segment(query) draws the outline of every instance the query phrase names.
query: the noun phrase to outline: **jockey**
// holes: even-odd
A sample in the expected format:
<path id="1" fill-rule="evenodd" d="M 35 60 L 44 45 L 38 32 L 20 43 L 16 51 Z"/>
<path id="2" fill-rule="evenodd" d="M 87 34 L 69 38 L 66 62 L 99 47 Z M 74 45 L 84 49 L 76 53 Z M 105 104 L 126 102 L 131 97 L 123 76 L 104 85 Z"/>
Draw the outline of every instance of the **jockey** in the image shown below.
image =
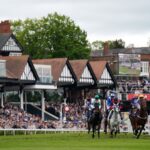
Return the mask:
<path id="1" fill-rule="evenodd" d="M 140 109 L 140 102 L 144 97 L 144 95 L 142 94 L 138 95 L 140 96 L 135 95 L 135 96 L 131 101 L 132 108 L 131 109 L 131 113 L 130 111 L 131 115 L 135 116 L 138 112 Z"/>
<path id="2" fill-rule="evenodd" d="M 147 99 L 145 98 L 147 97 L 142 94 L 140 94 L 138 98 L 138 103 L 137 107 L 139 111 L 141 108 L 140 103 L 143 99 Z"/>
<path id="3" fill-rule="evenodd" d="M 91 117 L 92 111 L 94 107 L 93 105 L 92 98 L 90 97 L 86 99 L 85 108 L 86 110 L 86 114 L 87 120 Z"/>
<path id="4" fill-rule="evenodd" d="M 113 93 L 111 93 L 110 96 L 107 97 L 106 102 L 106 108 L 109 112 L 112 108 L 113 104 L 113 100 L 115 96 L 115 94 Z"/>
<path id="5" fill-rule="evenodd" d="M 112 109 L 114 106 L 118 106 L 121 111 L 122 107 L 122 106 L 119 99 L 116 97 L 112 100 Z"/>
<path id="6" fill-rule="evenodd" d="M 113 101 L 113 103 L 112 110 L 114 107 L 118 107 L 119 109 L 120 110 L 121 109 L 120 102 L 116 96 Z M 121 110 L 120 112 L 119 110 L 121 120 L 123 120 L 123 118 L 121 114 Z"/>
<path id="7" fill-rule="evenodd" d="M 107 121 L 108 115 L 113 106 L 113 100 L 115 96 L 115 94 L 113 93 L 111 93 L 110 96 L 107 97 L 106 102 L 106 111 L 105 115 L 104 128 L 104 132 L 107 133 Z"/>
<path id="8" fill-rule="evenodd" d="M 139 107 L 138 106 L 139 101 L 137 93 L 132 99 L 131 102 L 132 109 Z"/>
<path id="9" fill-rule="evenodd" d="M 102 109 L 101 102 L 99 95 L 95 95 L 95 99 L 93 103 L 95 109 L 97 107 L 98 107 L 100 111 L 101 107 Z"/>

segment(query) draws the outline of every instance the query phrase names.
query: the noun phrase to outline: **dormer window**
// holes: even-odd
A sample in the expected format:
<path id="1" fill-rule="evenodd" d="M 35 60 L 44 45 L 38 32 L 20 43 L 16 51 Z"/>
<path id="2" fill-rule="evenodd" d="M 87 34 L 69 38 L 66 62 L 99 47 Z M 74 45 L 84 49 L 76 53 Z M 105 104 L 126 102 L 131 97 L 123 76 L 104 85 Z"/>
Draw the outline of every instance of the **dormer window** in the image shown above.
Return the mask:
<path id="1" fill-rule="evenodd" d="M 35 64 L 34 66 L 37 72 L 41 82 L 46 83 L 52 83 L 51 67 L 50 65 Z"/>
<path id="2" fill-rule="evenodd" d="M 0 60 L 0 77 L 6 77 L 6 60 Z"/>

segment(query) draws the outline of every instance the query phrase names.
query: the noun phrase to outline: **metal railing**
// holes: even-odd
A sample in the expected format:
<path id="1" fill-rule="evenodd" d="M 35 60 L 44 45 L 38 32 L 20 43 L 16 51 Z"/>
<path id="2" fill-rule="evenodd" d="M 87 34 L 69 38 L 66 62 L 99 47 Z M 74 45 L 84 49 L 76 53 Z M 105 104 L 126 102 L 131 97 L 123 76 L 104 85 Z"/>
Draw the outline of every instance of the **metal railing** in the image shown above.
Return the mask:
<path id="1" fill-rule="evenodd" d="M 0 135 L 5 135 L 3 136 L 10 135 L 25 134 L 23 135 L 32 134 L 36 134 L 40 133 L 44 134 L 51 133 L 63 133 L 68 132 L 66 133 L 71 132 L 76 132 L 74 133 L 79 132 L 87 132 L 87 130 L 85 129 L 70 129 L 72 128 L 66 129 L 61 128 L 63 129 L 13 129 L 9 128 L 11 129 L 0 129 Z"/>

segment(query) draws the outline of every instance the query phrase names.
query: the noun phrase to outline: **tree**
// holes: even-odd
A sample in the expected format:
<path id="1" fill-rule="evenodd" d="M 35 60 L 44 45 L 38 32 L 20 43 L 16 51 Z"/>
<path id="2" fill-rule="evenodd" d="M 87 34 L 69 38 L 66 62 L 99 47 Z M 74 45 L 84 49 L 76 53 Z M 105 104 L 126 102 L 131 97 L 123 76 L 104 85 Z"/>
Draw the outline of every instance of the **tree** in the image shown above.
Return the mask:
<path id="1" fill-rule="evenodd" d="M 109 46 L 109 50 L 110 49 L 125 48 L 125 42 L 121 39 L 117 40 L 109 40 L 107 41 Z M 104 44 L 105 42 L 104 41 L 100 41 L 96 40 L 97 41 L 92 42 L 91 45 L 92 50 L 103 50 Z"/>
<path id="2" fill-rule="evenodd" d="M 79 26 L 78 26 L 68 17 L 54 13 L 55 14 L 50 14 L 49 13 L 47 17 L 43 17 L 40 19 L 27 19 L 23 21 L 22 20 L 12 21 L 12 28 L 13 32 L 16 36 L 23 46 L 25 50 L 24 53 L 32 56 L 32 58 L 39 58 L 60 57 L 67 57 L 71 59 L 73 59 L 88 58 L 90 54 L 90 49 L 88 45 L 87 34 L 84 30 L 81 30 Z"/>
<path id="3" fill-rule="evenodd" d="M 109 40 L 108 42 L 109 46 L 110 49 L 114 49 L 121 48 L 125 48 L 125 42 L 121 39 L 117 40 L 115 40 L 113 41 Z"/>
<path id="4" fill-rule="evenodd" d="M 91 46 L 92 50 L 102 50 L 104 45 L 104 42 L 102 41 L 97 41 L 99 40 L 92 42 Z"/>

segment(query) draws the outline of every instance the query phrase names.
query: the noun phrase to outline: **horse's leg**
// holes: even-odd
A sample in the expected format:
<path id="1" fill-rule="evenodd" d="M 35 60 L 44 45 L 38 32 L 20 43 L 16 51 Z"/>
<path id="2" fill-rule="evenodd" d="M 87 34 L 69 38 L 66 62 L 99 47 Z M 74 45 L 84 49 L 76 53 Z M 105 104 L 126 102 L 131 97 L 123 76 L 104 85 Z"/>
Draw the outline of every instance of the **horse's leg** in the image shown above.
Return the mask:
<path id="1" fill-rule="evenodd" d="M 115 138 L 118 132 L 119 134 L 118 130 L 119 128 L 119 124 L 118 124 L 115 129 L 115 133 L 114 131 L 115 135 Z"/>
<path id="2" fill-rule="evenodd" d="M 104 126 L 104 131 L 106 135 L 107 133 L 107 127 L 108 123 L 106 118 L 105 117 Z"/>
<path id="3" fill-rule="evenodd" d="M 139 138 L 141 134 L 143 129 L 144 129 L 144 125 L 142 125 L 142 127 L 140 129 L 139 133 L 138 133 L 136 138 L 139 139 Z"/>
<path id="4" fill-rule="evenodd" d="M 113 136 L 113 126 L 111 125 L 109 125 L 110 135 L 111 139 Z"/>
<path id="5" fill-rule="evenodd" d="M 113 138 L 113 129 L 110 129 L 110 137 Z"/>
<path id="6" fill-rule="evenodd" d="M 98 124 L 98 138 L 100 138 L 100 124 Z"/>
<path id="7" fill-rule="evenodd" d="M 115 138 L 117 134 L 117 129 L 115 132 Z"/>
<path id="8" fill-rule="evenodd" d="M 88 123 L 88 135 L 90 132 L 91 126 L 89 120 Z"/>
<path id="9" fill-rule="evenodd" d="M 116 129 L 116 132 L 119 133 L 120 133 L 120 129 L 119 124 Z"/>
<path id="10" fill-rule="evenodd" d="M 92 138 L 96 137 L 95 136 L 94 134 L 95 134 L 96 127 L 93 123 L 92 128 L 93 135 L 92 133 Z"/>
<path id="11" fill-rule="evenodd" d="M 135 135 L 137 134 L 135 122 L 133 117 L 131 115 L 129 116 L 132 128 L 134 136 Z"/>

